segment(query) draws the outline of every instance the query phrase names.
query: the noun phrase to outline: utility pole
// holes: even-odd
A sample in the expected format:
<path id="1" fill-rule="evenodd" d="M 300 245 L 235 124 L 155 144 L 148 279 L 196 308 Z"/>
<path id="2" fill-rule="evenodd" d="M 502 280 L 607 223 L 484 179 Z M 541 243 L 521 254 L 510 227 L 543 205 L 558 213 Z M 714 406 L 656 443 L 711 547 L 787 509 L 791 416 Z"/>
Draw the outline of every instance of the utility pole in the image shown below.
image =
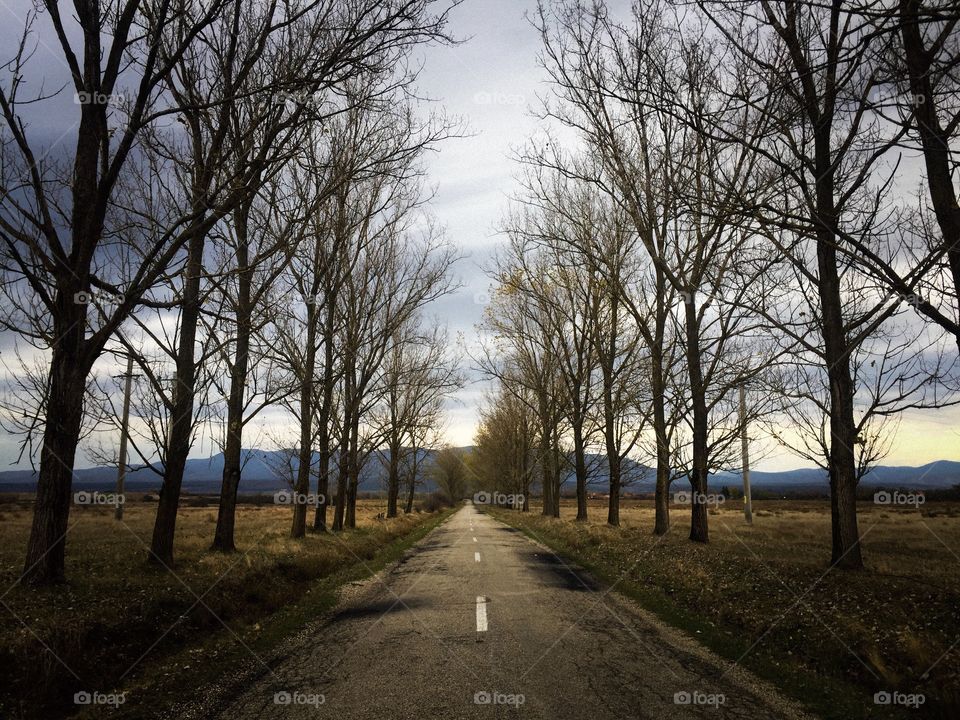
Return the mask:
<path id="1" fill-rule="evenodd" d="M 117 481 L 117 503 L 115 507 L 115 517 L 118 521 L 123 519 L 123 511 L 124 505 L 123 498 L 127 461 L 128 426 L 133 372 L 133 357 L 132 352 L 128 357 L 125 379 L 122 415 Z"/>
<path id="2" fill-rule="evenodd" d="M 747 420 L 746 411 L 745 388 L 744 384 L 739 385 L 739 407 L 741 434 L 742 466 L 744 499 L 744 513 L 747 524 L 752 524 L 752 503 L 749 472 L 749 453 L 747 431 Z"/>

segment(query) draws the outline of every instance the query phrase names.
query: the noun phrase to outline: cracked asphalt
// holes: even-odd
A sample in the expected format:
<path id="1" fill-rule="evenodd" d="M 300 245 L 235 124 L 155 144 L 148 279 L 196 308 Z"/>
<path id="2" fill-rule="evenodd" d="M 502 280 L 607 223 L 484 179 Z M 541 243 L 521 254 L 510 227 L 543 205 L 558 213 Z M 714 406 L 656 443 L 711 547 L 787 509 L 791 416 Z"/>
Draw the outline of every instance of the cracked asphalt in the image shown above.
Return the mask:
<path id="1" fill-rule="evenodd" d="M 291 647 L 214 717 L 246 720 L 265 717 L 367 719 L 580 718 L 810 718 L 769 686 L 728 661 L 720 659 L 624 597 L 597 584 L 544 547 L 468 504 L 417 544 L 398 565 L 350 588 L 333 616 L 291 641 Z"/>

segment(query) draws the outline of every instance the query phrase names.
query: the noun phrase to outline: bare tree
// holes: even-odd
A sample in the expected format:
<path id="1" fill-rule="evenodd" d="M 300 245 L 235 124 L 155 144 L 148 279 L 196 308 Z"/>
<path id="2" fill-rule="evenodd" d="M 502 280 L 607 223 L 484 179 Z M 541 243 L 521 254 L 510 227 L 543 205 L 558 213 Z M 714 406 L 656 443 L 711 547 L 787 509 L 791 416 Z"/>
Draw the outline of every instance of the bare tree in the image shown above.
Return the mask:
<path id="1" fill-rule="evenodd" d="M 277 278 L 286 265 L 285 253 L 280 252 L 293 233 L 285 221 L 306 221 L 278 211 L 284 205 L 279 196 L 287 191 L 281 182 L 271 182 L 263 191 L 241 203 L 231 216 L 217 245 L 221 250 L 219 267 L 224 268 L 223 276 L 216 279 L 216 291 L 224 297 L 228 311 L 216 314 L 208 322 L 201 316 L 206 334 L 221 339 L 216 343 L 224 377 L 215 376 L 217 393 L 225 399 L 224 438 L 222 443 L 224 464 L 217 523 L 212 548 L 227 552 L 234 551 L 236 501 L 245 459 L 243 453 L 243 429 L 262 411 L 276 402 L 287 392 L 270 352 L 273 330 L 270 319 L 275 313 Z"/>
<path id="2" fill-rule="evenodd" d="M 532 402 L 522 400 L 515 391 L 501 385 L 487 398 L 486 407 L 481 411 L 480 420 L 474 441 L 475 448 L 470 463 L 479 491 L 503 491 L 515 496 L 520 495 L 524 498 L 517 509 L 528 510 L 530 488 L 537 469 L 536 447 L 537 427 Z"/>
<path id="3" fill-rule="evenodd" d="M 753 185 L 756 160 L 751 148 L 704 131 L 705 123 L 725 122 L 732 132 L 750 137 L 758 133 L 751 116 L 723 94 L 721 57 L 705 37 L 686 43 L 682 33 L 698 32 L 696 27 L 681 27 L 664 5 L 656 3 L 634 8 L 629 25 L 616 24 L 603 5 L 588 7 L 573 3 L 542 10 L 538 22 L 558 102 L 545 105 L 544 115 L 578 131 L 588 145 L 595 162 L 567 162 L 557 153 L 540 153 L 538 160 L 569 178 L 593 183 L 621 209 L 662 282 L 683 298 L 682 320 L 692 455 L 687 476 L 693 489 L 690 539 L 708 541 L 707 508 L 698 500 L 706 496 L 710 461 L 711 411 L 719 401 L 709 399 L 720 375 L 718 368 L 726 363 L 735 339 L 753 330 L 744 312 L 712 301 L 718 287 L 730 287 L 735 277 L 748 285 L 751 279 L 733 271 L 734 263 L 753 236 L 741 228 L 739 216 L 731 210 L 731 199 L 740 199 L 744 188 Z M 666 379 L 663 366 L 654 368 L 661 383 Z M 635 315 L 640 327 L 648 327 L 648 318 Z M 667 476 L 665 464 L 658 460 L 659 475 Z M 648 344 L 661 353 L 662 339 Z M 669 314 L 662 309 L 655 316 L 665 322 Z"/>
<path id="4" fill-rule="evenodd" d="M 763 136 L 728 136 L 752 147 L 775 180 L 775 193 L 744 198 L 749 213 L 770 228 L 769 237 L 815 291 L 809 313 L 817 318 L 818 341 L 804 341 L 826 369 L 830 391 L 830 477 L 833 530 L 832 564 L 855 569 L 863 566 L 856 512 L 857 459 L 857 424 L 854 411 L 856 387 L 850 361 L 857 348 L 896 311 L 901 299 L 874 292 L 872 307 L 847 313 L 843 285 L 876 287 L 862 263 L 847 262 L 859 253 L 878 259 L 894 249 L 883 243 L 893 218 L 883 205 L 889 191 L 889 178 L 880 177 L 879 161 L 898 137 L 888 138 L 884 124 L 868 112 L 881 76 L 880 60 L 891 38 L 883 29 L 884 19 L 864 21 L 862 4 L 837 2 L 825 7 L 799 2 L 780 4 L 765 2 L 737 8 L 704 2 L 702 6 L 737 58 L 736 68 L 743 80 L 734 93 L 765 130 Z M 920 274 L 901 289 L 911 294 Z M 770 105 L 771 89 L 781 101 Z M 848 279 L 859 272 L 860 280 Z"/>
<path id="5" fill-rule="evenodd" d="M 449 352 L 448 336 L 444 328 L 437 323 L 424 327 L 420 318 L 414 316 L 398 330 L 391 342 L 391 346 L 384 360 L 383 374 L 384 398 L 379 420 L 385 440 L 382 454 L 387 468 L 387 517 L 396 517 L 401 481 L 401 469 L 406 463 L 406 456 L 416 452 L 415 434 L 418 426 L 447 395 L 463 385 L 463 378 Z"/>
<path id="6" fill-rule="evenodd" d="M 191 13 L 172 3 L 118 2 L 101 14 L 100 4 L 83 5 L 72 18 L 77 27 L 69 26 L 57 3 L 45 3 L 44 8 L 70 73 L 69 87 L 77 95 L 80 118 L 75 131 L 74 154 L 65 157 L 50 153 L 30 132 L 21 112 L 55 98 L 48 95 L 25 97 L 24 78 L 30 74 L 28 39 L 38 15 L 30 14 L 17 54 L 4 65 L 10 82 L 0 91 L 0 105 L 6 129 L 0 149 L 3 157 L 0 202 L 0 238 L 3 244 L 2 265 L 7 282 L 27 286 L 52 320 L 46 341 L 51 351 L 36 504 L 24 568 L 26 579 L 39 584 L 64 580 L 65 537 L 68 525 L 72 472 L 84 414 L 83 401 L 87 376 L 110 338 L 186 240 L 182 221 L 161 232 L 142 232 L 124 222 L 113 201 L 129 162 L 136 154 L 145 129 L 169 111 L 162 90 L 175 65 L 199 35 L 221 15 L 225 2 L 216 0 Z M 113 293 L 121 299 L 98 317 L 90 317 L 87 299 L 92 288 Z M 6 325 L 16 330 L 21 326 L 15 312 Z M 104 16 L 110 18 L 110 35 L 103 34 Z M 128 241 L 113 243 L 122 228 Z M 123 275 L 109 275 L 112 268 L 127 270 Z"/>

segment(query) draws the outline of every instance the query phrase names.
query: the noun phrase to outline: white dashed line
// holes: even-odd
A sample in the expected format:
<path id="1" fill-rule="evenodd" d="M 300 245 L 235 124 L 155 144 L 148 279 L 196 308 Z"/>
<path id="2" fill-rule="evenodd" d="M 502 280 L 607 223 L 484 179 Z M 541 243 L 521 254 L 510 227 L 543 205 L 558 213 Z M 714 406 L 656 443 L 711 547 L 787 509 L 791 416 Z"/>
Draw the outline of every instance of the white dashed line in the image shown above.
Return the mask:
<path id="1" fill-rule="evenodd" d="M 479 552 L 475 552 L 475 561 L 479 563 L 481 561 L 481 557 Z"/>
<path id="2" fill-rule="evenodd" d="M 476 537 L 475 536 L 472 538 L 473 542 L 478 542 Z"/>
<path id="3" fill-rule="evenodd" d="M 477 596 L 476 603 L 476 618 L 477 632 L 486 632 L 488 628 L 487 622 L 486 603 L 486 598 L 482 596 Z"/>

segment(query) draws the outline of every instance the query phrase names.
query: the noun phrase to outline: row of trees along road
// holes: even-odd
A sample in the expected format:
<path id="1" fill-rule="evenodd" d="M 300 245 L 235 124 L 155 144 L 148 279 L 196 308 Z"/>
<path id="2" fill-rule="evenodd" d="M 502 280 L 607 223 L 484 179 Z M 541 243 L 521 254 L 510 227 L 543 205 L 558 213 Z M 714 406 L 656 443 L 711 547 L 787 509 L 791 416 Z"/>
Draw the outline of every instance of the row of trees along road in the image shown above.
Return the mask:
<path id="1" fill-rule="evenodd" d="M 116 437 L 115 386 L 110 374 L 118 356 L 136 360 L 130 441 L 133 457 L 152 466 L 163 478 L 149 558 L 170 565 L 185 462 L 201 430 L 217 428 L 225 459 L 214 549 L 233 550 L 236 502 L 251 421 L 268 408 L 286 408 L 297 421 L 295 489 L 305 493 L 313 476 L 322 496 L 336 474 L 334 529 L 353 526 L 359 472 L 384 439 L 416 447 L 436 431 L 443 395 L 461 381 L 446 352 L 444 331 L 425 315 L 425 306 L 456 287 L 447 272 L 454 254 L 426 212 L 421 157 L 457 129 L 441 116 L 417 114 L 415 48 L 429 42 L 451 42 L 445 31 L 450 4 L 424 0 L 213 0 L 197 3 L 119 0 L 81 4 L 66 18 L 57 3 L 45 3 L 26 21 L 21 44 L 6 57 L 0 103 L 4 123 L 0 143 L 0 261 L 3 271 L 3 326 L 19 335 L 3 416 L 6 428 L 22 434 L 22 455 L 39 461 L 36 505 L 24 567 L 25 579 L 39 584 L 63 581 L 74 463 L 82 439 L 109 461 L 105 434 Z M 62 106 L 72 93 L 77 119 L 57 141 L 44 134 L 38 111 Z M 51 92 L 34 52 L 40 44 L 59 55 L 69 71 L 60 92 Z M 295 504 L 292 535 L 305 534 L 307 506 Z M 327 527 L 327 503 L 318 505 L 315 527 Z M 403 473 L 394 468 L 390 480 L 393 498 Z"/>
<path id="2" fill-rule="evenodd" d="M 496 384 L 478 443 L 530 447 L 531 462 L 519 462 L 518 473 L 533 474 L 544 486 L 544 514 L 558 515 L 560 480 L 571 471 L 576 480 L 578 519 L 585 520 L 589 451 L 604 454 L 609 483 L 608 523 L 617 526 L 625 457 L 656 467 L 656 534 L 668 531 L 670 482 L 684 477 L 692 491 L 690 539 L 708 542 L 708 473 L 738 469 L 738 435 L 745 421 L 828 470 L 832 513 L 832 564 L 862 568 L 856 509 L 856 486 L 870 464 L 886 451 L 898 412 L 955 403 L 958 334 L 958 210 L 954 180 L 960 114 L 958 9 L 950 2 L 672 2 L 645 0 L 618 17 L 603 3 L 545 2 L 534 17 L 551 88 L 537 111 L 543 128 L 517 155 L 522 187 L 504 227 L 507 243 L 490 270 L 494 288 L 484 323 L 490 340 L 478 360 Z M 749 411 L 738 417 L 739 387 L 748 388 Z"/>

